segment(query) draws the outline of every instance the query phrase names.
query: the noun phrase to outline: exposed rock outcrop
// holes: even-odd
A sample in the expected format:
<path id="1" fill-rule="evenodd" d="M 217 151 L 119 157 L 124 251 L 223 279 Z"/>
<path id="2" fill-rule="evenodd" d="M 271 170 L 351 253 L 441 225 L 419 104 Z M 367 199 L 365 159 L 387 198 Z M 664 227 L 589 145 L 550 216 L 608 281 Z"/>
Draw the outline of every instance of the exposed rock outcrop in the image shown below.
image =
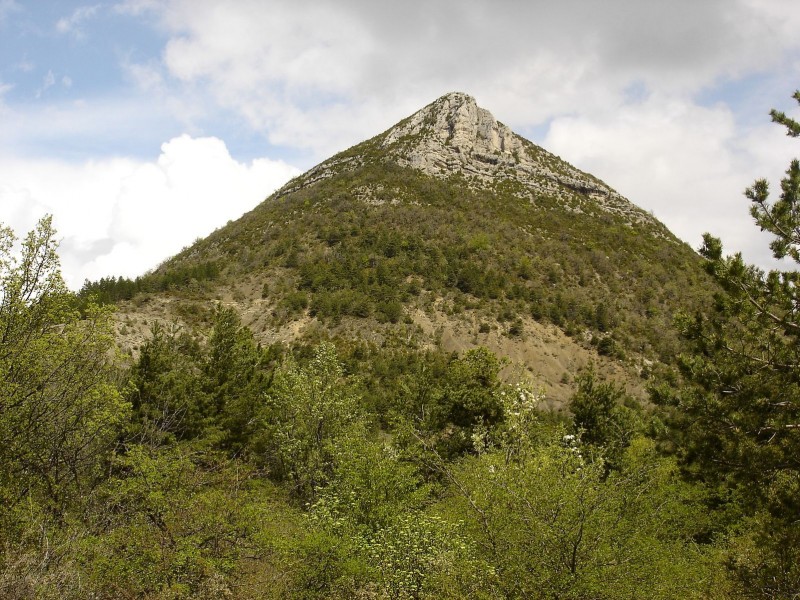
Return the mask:
<path id="1" fill-rule="evenodd" d="M 538 196 L 543 195 L 561 200 L 568 211 L 585 212 L 587 204 L 624 217 L 631 224 L 646 222 L 653 225 L 659 224 L 650 214 L 638 208 L 600 180 L 582 171 L 513 132 L 509 127 L 496 120 L 488 110 L 479 107 L 472 96 L 454 91 L 441 97 L 383 134 L 326 161 L 286 185 L 277 195 L 285 195 L 341 171 L 357 168 L 369 159 L 370 150 L 381 150 L 377 154 L 402 166 L 416 169 L 434 177 L 447 177 L 460 174 L 477 187 L 491 187 L 503 181 L 521 184 L 520 194 L 535 202 Z"/>
<path id="2" fill-rule="evenodd" d="M 547 183 L 559 184 L 584 193 L 616 194 L 605 185 L 517 135 L 507 126 L 497 121 L 489 111 L 479 107 L 472 96 L 455 92 L 443 96 L 385 134 L 382 146 L 391 151 L 400 164 L 417 168 L 431 175 L 447 175 L 457 172 L 474 175 L 483 180 L 493 180 L 499 176 L 512 177 L 527 185 L 552 191 L 558 187 Z"/>

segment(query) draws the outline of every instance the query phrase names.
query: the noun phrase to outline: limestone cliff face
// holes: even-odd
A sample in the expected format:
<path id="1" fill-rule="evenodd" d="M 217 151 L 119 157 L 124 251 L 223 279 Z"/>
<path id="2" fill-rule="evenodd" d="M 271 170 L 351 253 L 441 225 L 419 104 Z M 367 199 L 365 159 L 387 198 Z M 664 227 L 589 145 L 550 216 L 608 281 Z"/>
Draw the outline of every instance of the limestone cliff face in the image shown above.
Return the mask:
<path id="1" fill-rule="evenodd" d="M 524 154 L 524 148 L 521 139 L 506 126 L 496 121 L 490 112 L 478 106 L 472 97 L 462 93 L 451 93 L 424 108 L 405 121 L 388 131 L 381 144 L 385 149 L 407 140 L 412 140 L 405 153 L 401 151 L 397 155 L 398 160 L 433 175 L 460 170 L 479 172 L 485 171 L 484 165 L 512 164 L 516 163 L 515 155 Z"/>
<path id="2" fill-rule="evenodd" d="M 457 92 L 445 95 L 385 133 L 382 146 L 393 154 L 400 164 L 417 168 L 431 175 L 447 175 L 458 172 L 485 180 L 501 177 L 512 177 L 528 185 L 554 192 L 560 185 L 584 192 L 592 192 L 605 195 L 615 193 L 605 185 L 517 135 L 509 128 L 496 120 L 488 110 L 478 107 L 473 97 Z"/>
<path id="3" fill-rule="evenodd" d="M 631 223 L 657 223 L 650 214 L 636 207 L 600 180 L 582 171 L 513 132 L 510 128 L 496 120 L 489 111 L 478 106 L 474 98 L 464 93 L 454 92 L 441 97 L 384 133 L 322 163 L 280 190 L 277 195 L 284 195 L 345 170 L 357 168 L 370 160 L 391 161 L 435 177 L 463 176 L 475 187 L 490 187 L 501 181 L 510 181 L 522 185 L 523 194 L 533 202 L 542 195 L 561 200 L 565 209 L 580 212 L 586 209 L 586 203 L 611 213 L 622 215 Z"/>

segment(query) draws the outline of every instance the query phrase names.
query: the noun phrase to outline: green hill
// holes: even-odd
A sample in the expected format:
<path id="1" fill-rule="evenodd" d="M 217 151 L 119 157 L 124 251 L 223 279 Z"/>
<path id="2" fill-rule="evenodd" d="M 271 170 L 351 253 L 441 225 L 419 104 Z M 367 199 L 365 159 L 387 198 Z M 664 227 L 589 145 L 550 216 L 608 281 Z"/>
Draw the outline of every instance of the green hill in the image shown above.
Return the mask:
<path id="1" fill-rule="evenodd" d="M 122 294 L 145 293 L 122 310 L 122 340 L 131 348 L 141 343 L 148 323 L 155 319 L 201 325 L 210 299 L 233 306 L 262 343 L 312 341 L 323 337 L 459 351 L 482 344 L 524 369 L 555 400 L 564 400 L 573 390 L 564 383 L 593 361 L 602 372 L 630 381 L 648 373 L 653 362 L 671 362 L 679 347 L 671 322 L 677 309 L 695 307 L 698 298 L 709 296 L 710 285 L 696 254 L 649 214 L 632 204 L 604 183 L 511 132 L 465 94 L 453 93 L 442 97 L 384 133 L 335 156 L 288 183 L 253 210 L 176 255 Z"/>

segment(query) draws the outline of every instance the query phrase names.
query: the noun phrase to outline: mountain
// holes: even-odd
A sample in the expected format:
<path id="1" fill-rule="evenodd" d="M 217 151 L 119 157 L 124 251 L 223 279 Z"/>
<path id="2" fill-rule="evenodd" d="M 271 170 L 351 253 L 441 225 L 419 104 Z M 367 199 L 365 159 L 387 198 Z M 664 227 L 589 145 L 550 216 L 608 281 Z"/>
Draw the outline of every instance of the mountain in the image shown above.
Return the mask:
<path id="1" fill-rule="evenodd" d="M 203 331 L 211 301 L 234 307 L 262 344 L 295 344 L 329 338 L 359 347 L 460 350 L 483 345 L 509 360 L 508 368 L 535 381 L 556 404 L 571 395 L 573 375 L 591 363 L 603 374 L 622 380 L 636 392 L 657 362 L 671 362 L 681 347 L 671 323 L 676 310 L 693 310 L 711 288 L 696 254 L 650 214 L 634 205 L 605 183 L 512 132 L 466 94 L 450 92 L 383 133 L 330 158 L 285 185 L 251 211 L 182 251 L 128 289 L 140 293 L 121 306 L 118 318 L 119 339 L 134 353 L 154 321 L 181 323 Z"/>
<path id="2" fill-rule="evenodd" d="M 412 168 L 432 177 L 446 178 L 459 174 L 468 180 L 472 189 L 491 188 L 501 183 L 522 185 L 524 189 L 519 195 L 534 202 L 537 197 L 557 198 L 564 207 L 579 213 L 586 200 L 608 212 L 625 216 L 629 223 L 647 223 L 656 228 L 664 229 L 651 215 L 639 209 L 597 178 L 578 169 L 514 133 L 506 126 L 495 119 L 489 111 L 479 107 L 471 96 L 461 93 L 449 93 L 374 139 L 359 145 L 322 163 L 288 184 L 277 193 L 279 197 L 346 170 L 353 170 L 376 160 Z"/>

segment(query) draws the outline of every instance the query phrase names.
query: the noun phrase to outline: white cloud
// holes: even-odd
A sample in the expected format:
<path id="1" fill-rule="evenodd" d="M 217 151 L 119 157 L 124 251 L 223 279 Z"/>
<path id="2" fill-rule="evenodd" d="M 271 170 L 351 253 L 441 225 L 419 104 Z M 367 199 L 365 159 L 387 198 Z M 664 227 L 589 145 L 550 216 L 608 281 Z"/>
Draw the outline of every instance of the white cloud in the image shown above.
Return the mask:
<path id="1" fill-rule="evenodd" d="M 515 126 L 531 126 L 557 116 L 607 110 L 625 106 L 630 86 L 643 85 L 649 92 L 692 95 L 720 79 L 764 71 L 780 63 L 787 48 L 800 48 L 795 28 L 785 25 L 797 21 L 797 11 L 790 2 L 772 0 L 764 7 L 754 1 L 637 0 L 530 2 L 455 0 L 379 3 L 363 0 L 344 0 L 335 4 L 309 0 L 240 1 L 172 0 L 154 7 L 171 38 L 163 54 L 168 73 L 187 86 L 202 86 L 211 91 L 220 106 L 238 111 L 275 143 L 313 150 L 316 159 L 375 133 L 443 93 L 456 89 L 472 93 L 490 109 L 511 116 Z"/>
<path id="2" fill-rule="evenodd" d="M 40 98 L 44 92 L 55 84 L 55 76 L 52 70 L 48 70 L 48 71 L 42 79 L 42 86 L 37 90 L 36 95 L 37 98 Z"/>
<path id="3" fill-rule="evenodd" d="M 113 7 L 114 11 L 121 14 L 136 16 L 151 12 L 156 12 L 164 7 L 162 0 L 124 0 L 121 2 L 116 3 Z"/>
<path id="4" fill-rule="evenodd" d="M 101 4 L 89 6 L 81 6 L 75 9 L 70 16 L 59 19 L 56 23 L 56 31 L 62 34 L 70 34 L 79 39 L 83 39 L 85 35 L 80 26 L 96 16 L 101 8 Z"/>
<path id="5" fill-rule="evenodd" d="M 33 71 L 36 67 L 35 63 L 29 60 L 25 57 L 18 63 L 14 67 L 14 69 L 24 73 L 28 73 Z"/>
<path id="6" fill-rule="evenodd" d="M 139 64 L 126 61 L 122 66 L 125 73 L 137 86 L 140 89 L 146 92 L 154 91 L 163 94 L 165 90 L 163 77 L 158 66 L 151 64 Z"/>
<path id="7" fill-rule="evenodd" d="M 764 265 L 772 264 L 767 238 L 759 232 L 749 215 L 749 205 L 742 192 L 757 178 L 768 177 L 776 185 L 791 156 L 798 151 L 796 143 L 786 137 L 777 125 L 765 125 L 745 134 L 738 132 L 731 111 L 722 105 L 703 109 L 684 100 L 655 97 L 623 112 L 588 117 L 567 117 L 554 120 L 544 144 L 557 154 L 569 157 L 577 166 L 598 176 L 644 208 L 650 210 L 677 235 L 696 248 L 700 246 L 702 234 L 707 231 L 722 238 L 727 249 L 741 250 L 747 260 Z"/>
<path id="8" fill-rule="evenodd" d="M 0 120 L 4 123 L 9 122 L 9 118 L 11 115 L 11 110 L 7 106 L 4 99 L 5 94 L 9 92 L 14 86 L 10 84 L 5 84 L 0 78 Z"/>
<path id="9" fill-rule="evenodd" d="M 231 157 L 224 143 L 217 138 L 194 138 L 184 135 L 163 143 L 160 156 L 153 162 L 113 159 L 75 164 L 58 161 L 20 161 L 5 159 L 0 162 L 0 221 L 10 225 L 19 233 L 27 232 L 44 213 L 52 213 L 62 241 L 61 254 L 65 278 L 71 287 L 78 288 L 85 278 L 94 279 L 110 275 L 137 276 L 150 269 L 199 237 L 207 235 L 215 228 L 251 209 L 298 171 L 281 161 L 257 159 L 248 164 L 239 163 Z"/>

